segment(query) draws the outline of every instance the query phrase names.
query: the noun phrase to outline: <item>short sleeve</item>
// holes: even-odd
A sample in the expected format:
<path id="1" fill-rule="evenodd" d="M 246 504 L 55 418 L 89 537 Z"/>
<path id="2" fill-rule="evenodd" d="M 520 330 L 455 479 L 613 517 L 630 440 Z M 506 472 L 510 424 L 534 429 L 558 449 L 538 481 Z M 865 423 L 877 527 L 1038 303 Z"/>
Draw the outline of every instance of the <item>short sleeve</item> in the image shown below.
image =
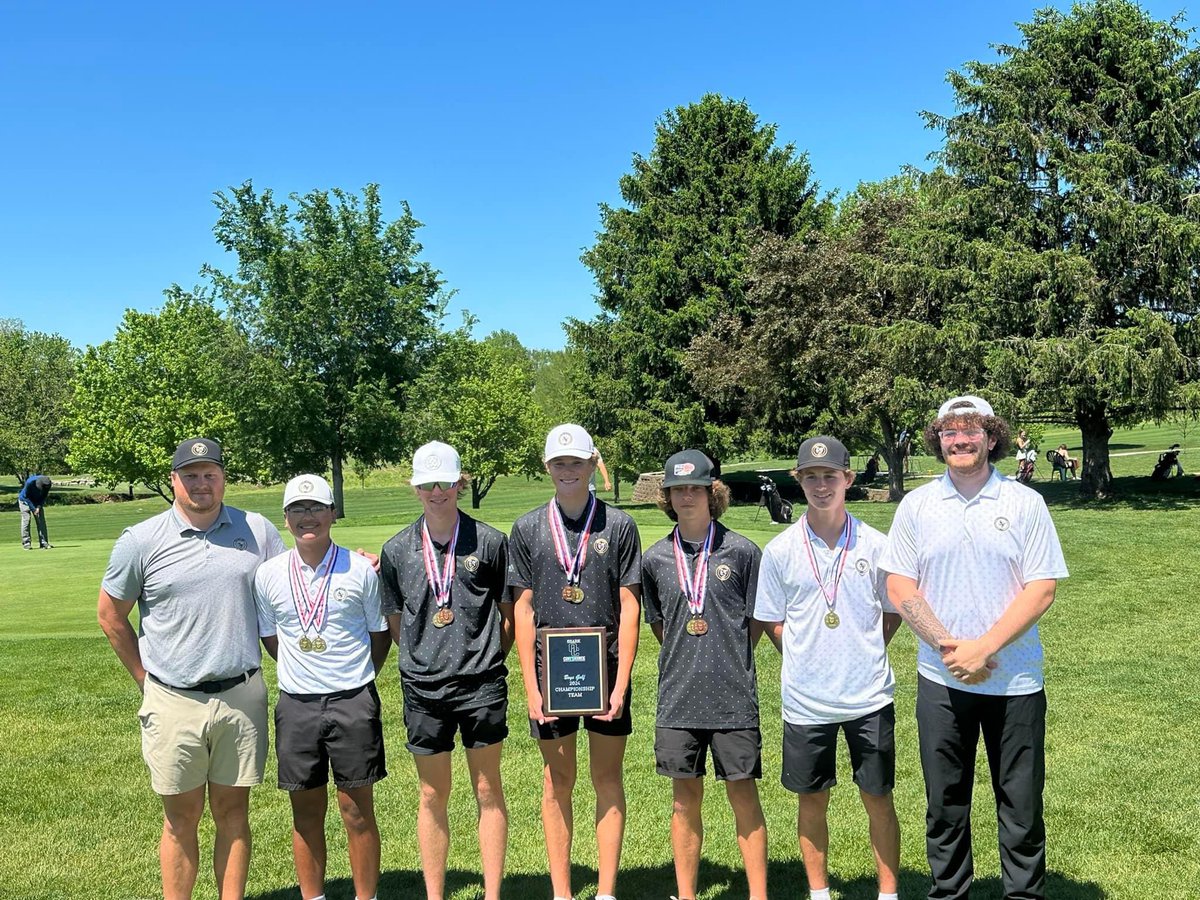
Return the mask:
<path id="1" fill-rule="evenodd" d="M 756 582 L 753 618 L 763 622 L 784 622 L 786 617 L 786 598 L 782 582 L 782 576 L 775 554 L 769 549 L 763 554 L 759 567 Z"/>
<path id="2" fill-rule="evenodd" d="M 102 583 L 102 588 L 112 598 L 126 602 L 135 602 L 141 598 L 144 584 L 144 571 L 140 548 L 134 535 L 130 529 L 125 529 L 114 545 Z"/>
<path id="3" fill-rule="evenodd" d="M 277 527 L 272 523 L 267 520 L 266 547 L 266 553 L 264 558 L 269 559 L 286 552 L 287 548 Z"/>
<path id="4" fill-rule="evenodd" d="M 1054 525 L 1044 501 L 1039 497 L 1030 506 L 1029 524 L 1025 536 L 1022 558 L 1022 570 L 1021 575 L 1023 583 L 1045 579 L 1059 579 L 1067 577 L 1068 573 L 1060 542 Z"/>
<path id="5" fill-rule="evenodd" d="M 649 624 L 654 624 L 662 621 L 663 617 L 657 583 L 652 568 L 652 558 L 648 554 L 642 557 L 640 569 L 641 599 L 644 610 L 645 621 Z"/>
<path id="6" fill-rule="evenodd" d="M 748 562 L 748 571 L 746 577 L 746 589 L 745 594 L 749 607 L 746 612 L 748 617 L 754 617 L 754 606 L 756 602 L 759 579 L 761 570 L 762 552 L 757 546 L 752 544 L 747 548 Z"/>
<path id="7" fill-rule="evenodd" d="M 531 589 L 533 584 L 533 576 L 531 560 L 531 549 L 528 541 L 522 529 L 521 521 L 519 519 L 514 525 L 508 544 L 507 581 L 508 586 L 520 589 Z"/>
<path id="8" fill-rule="evenodd" d="M 368 632 L 381 632 L 387 629 L 383 611 L 379 578 L 369 564 L 365 564 L 362 591 L 362 605 L 364 617 Z"/>
<path id="9" fill-rule="evenodd" d="M 276 616 L 268 593 L 267 580 L 264 576 L 263 568 L 261 564 L 255 574 L 253 590 L 257 616 L 258 634 L 260 638 L 272 636 L 277 633 Z"/>
<path id="10" fill-rule="evenodd" d="M 620 586 L 631 587 L 641 584 L 641 565 L 642 559 L 640 543 L 640 537 L 635 524 L 630 518 L 625 518 L 621 528 L 619 547 Z"/>
<path id="11" fill-rule="evenodd" d="M 377 588 L 380 599 L 381 614 L 385 616 L 400 614 L 403 599 L 399 587 L 399 573 L 393 559 L 393 553 L 390 542 L 382 547 L 381 554 L 380 576 L 377 580 Z"/>
<path id="12" fill-rule="evenodd" d="M 915 517 L 912 511 L 914 506 L 909 495 L 899 505 L 887 537 L 887 545 L 878 563 L 878 567 L 887 572 L 919 580 L 919 561 L 915 523 Z"/>
<path id="13" fill-rule="evenodd" d="M 499 534 L 496 553 L 495 570 L 499 578 L 506 579 L 508 568 L 508 540 L 505 535 Z M 506 589 L 506 583 L 501 583 L 496 602 L 505 603 L 511 603 L 513 598 L 510 592 Z"/>

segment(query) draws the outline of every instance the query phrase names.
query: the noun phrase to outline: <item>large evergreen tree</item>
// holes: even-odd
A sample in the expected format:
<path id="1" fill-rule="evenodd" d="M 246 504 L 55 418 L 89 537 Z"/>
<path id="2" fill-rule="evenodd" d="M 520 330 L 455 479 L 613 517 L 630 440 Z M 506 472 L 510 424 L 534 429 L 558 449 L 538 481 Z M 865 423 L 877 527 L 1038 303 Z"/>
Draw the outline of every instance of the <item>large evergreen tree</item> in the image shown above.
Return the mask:
<path id="1" fill-rule="evenodd" d="M 707 329 L 718 315 L 749 316 L 744 281 L 745 257 L 751 242 L 763 232 L 786 237 L 807 232 L 825 220 L 829 204 L 820 198 L 807 161 L 792 145 L 776 146 L 775 126 L 761 124 L 746 103 L 708 94 L 697 103 L 669 110 L 657 124 L 650 156 L 634 155 L 632 171 L 620 177 L 621 207 L 601 206 L 601 231 L 582 259 L 595 276 L 601 313 L 589 322 L 571 320 L 567 327 L 570 346 L 580 354 L 577 405 L 584 423 L 600 435 L 611 435 L 606 456 L 609 466 L 625 473 L 658 466 L 666 456 L 684 446 L 701 446 L 720 456 L 738 445 L 743 437 L 739 412 L 719 409 L 703 401 L 683 367 L 683 355 L 695 336 Z"/>

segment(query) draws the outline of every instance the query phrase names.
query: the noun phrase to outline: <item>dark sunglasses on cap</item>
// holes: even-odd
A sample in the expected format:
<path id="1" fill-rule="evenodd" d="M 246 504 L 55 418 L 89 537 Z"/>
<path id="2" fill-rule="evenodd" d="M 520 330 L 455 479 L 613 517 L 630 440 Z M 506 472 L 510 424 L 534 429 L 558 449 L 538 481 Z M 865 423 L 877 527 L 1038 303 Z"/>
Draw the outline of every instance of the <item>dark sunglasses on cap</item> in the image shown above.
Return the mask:
<path id="1" fill-rule="evenodd" d="M 435 488 L 439 488 L 445 493 L 457 485 L 457 482 L 443 481 L 436 481 L 417 485 L 417 490 L 424 492 L 432 492 Z"/>

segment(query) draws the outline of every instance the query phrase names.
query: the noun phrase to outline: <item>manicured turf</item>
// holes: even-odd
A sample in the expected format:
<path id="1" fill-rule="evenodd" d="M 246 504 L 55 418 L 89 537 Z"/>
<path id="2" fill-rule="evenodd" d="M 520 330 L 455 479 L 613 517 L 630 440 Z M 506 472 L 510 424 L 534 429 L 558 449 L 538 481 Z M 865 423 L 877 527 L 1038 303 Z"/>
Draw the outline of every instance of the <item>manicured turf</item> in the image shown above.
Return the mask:
<path id="1" fill-rule="evenodd" d="M 1047 818 L 1050 836 L 1050 897 L 1075 899 L 1192 897 L 1200 880 L 1200 788 L 1194 750 L 1200 706 L 1194 682 L 1200 667 L 1200 623 L 1190 603 L 1200 570 L 1190 539 L 1200 530 L 1200 479 L 1192 477 L 1152 484 L 1145 478 L 1158 451 L 1180 438 L 1167 428 L 1119 432 L 1113 450 L 1141 455 L 1113 457 L 1122 499 L 1096 506 L 1078 501 L 1074 486 L 1047 483 L 1048 466 L 1035 486 L 1047 494 L 1072 573 L 1043 623 L 1049 698 Z M 0 601 L 0 825 L 0 896 L 19 898 L 146 898 L 156 896 L 159 810 L 141 761 L 136 722 L 137 692 L 95 625 L 95 591 L 119 529 L 166 507 L 157 500 L 48 509 L 53 552 L 19 550 L 17 514 L 0 512 L 0 563 L 9 572 Z M 629 819 L 619 888 L 621 898 L 668 897 L 674 889 L 669 833 L 670 785 L 653 771 L 653 708 L 657 646 L 645 628 L 634 679 L 636 723 L 626 762 Z M 523 693 L 514 655 L 504 773 L 512 822 L 505 897 L 549 897 L 539 817 L 540 759 L 525 726 Z M 405 750 L 393 655 L 381 685 L 392 774 L 377 787 L 385 874 L 380 897 L 423 897 L 415 837 L 416 776 Z M 794 828 L 795 800 L 778 785 L 780 739 L 777 655 L 765 641 L 758 652 L 766 774 L 761 787 L 770 835 L 772 897 L 804 896 Z M 928 884 L 922 836 L 924 807 L 913 720 L 915 644 L 903 629 L 891 648 L 897 675 L 899 769 L 896 797 L 903 833 L 902 896 L 921 897 Z M 251 796 L 255 849 L 248 895 L 265 900 L 297 897 L 290 857 L 288 806 L 269 766 L 266 784 Z M 835 896 L 870 900 L 876 893 L 864 818 L 843 761 L 830 812 Z M 418 512 L 415 498 L 392 477 L 379 476 L 347 491 L 348 518 L 334 530 L 339 543 L 374 549 Z M 703 898 L 746 896 L 724 791 L 709 781 Z M 459 900 L 480 896 L 473 803 L 457 753 L 449 894 Z M 978 897 L 1000 897 L 991 790 L 982 764 L 974 819 Z M 480 516 L 503 529 L 550 494 L 546 483 L 512 479 L 498 483 Z M 577 896 L 591 898 L 595 889 L 591 794 L 583 766 L 576 796 Z M 330 900 L 353 897 L 339 824 L 330 818 Z M 278 489 L 231 488 L 230 503 L 264 512 L 282 526 Z M 780 531 L 752 508 L 738 507 L 724 521 L 761 544 Z M 630 507 L 646 545 L 667 533 L 667 519 L 652 507 Z M 876 527 L 887 528 L 895 507 L 861 502 L 852 511 Z M 1079 446 L 1078 434 L 1048 433 L 1043 446 Z M 196 897 L 214 897 L 210 875 L 202 873 Z M 212 846 L 207 819 L 203 841 Z"/>

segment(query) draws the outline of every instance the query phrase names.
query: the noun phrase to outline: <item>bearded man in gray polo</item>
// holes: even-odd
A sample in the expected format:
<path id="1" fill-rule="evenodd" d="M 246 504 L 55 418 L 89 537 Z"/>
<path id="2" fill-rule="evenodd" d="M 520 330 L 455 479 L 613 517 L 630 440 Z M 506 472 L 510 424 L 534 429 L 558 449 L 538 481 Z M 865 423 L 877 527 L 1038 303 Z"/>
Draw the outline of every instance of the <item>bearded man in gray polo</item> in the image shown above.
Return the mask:
<path id="1" fill-rule="evenodd" d="M 199 865 L 198 828 L 207 796 L 215 827 L 214 872 L 221 900 L 240 900 L 244 893 L 251 848 L 248 814 L 249 788 L 263 781 L 268 736 L 266 689 L 261 676 L 253 582 L 261 562 L 286 551 L 277 528 L 261 515 L 224 506 L 225 473 L 221 446 L 209 438 L 196 438 L 182 442 L 173 456 L 171 479 L 175 499 L 169 510 L 125 530 L 115 544 L 99 594 L 98 619 L 116 654 L 144 694 L 139 714 L 143 754 L 165 814 L 159 853 L 164 900 L 191 898 Z M 140 628 L 135 634 L 129 618 L 136 603 Z"/>

